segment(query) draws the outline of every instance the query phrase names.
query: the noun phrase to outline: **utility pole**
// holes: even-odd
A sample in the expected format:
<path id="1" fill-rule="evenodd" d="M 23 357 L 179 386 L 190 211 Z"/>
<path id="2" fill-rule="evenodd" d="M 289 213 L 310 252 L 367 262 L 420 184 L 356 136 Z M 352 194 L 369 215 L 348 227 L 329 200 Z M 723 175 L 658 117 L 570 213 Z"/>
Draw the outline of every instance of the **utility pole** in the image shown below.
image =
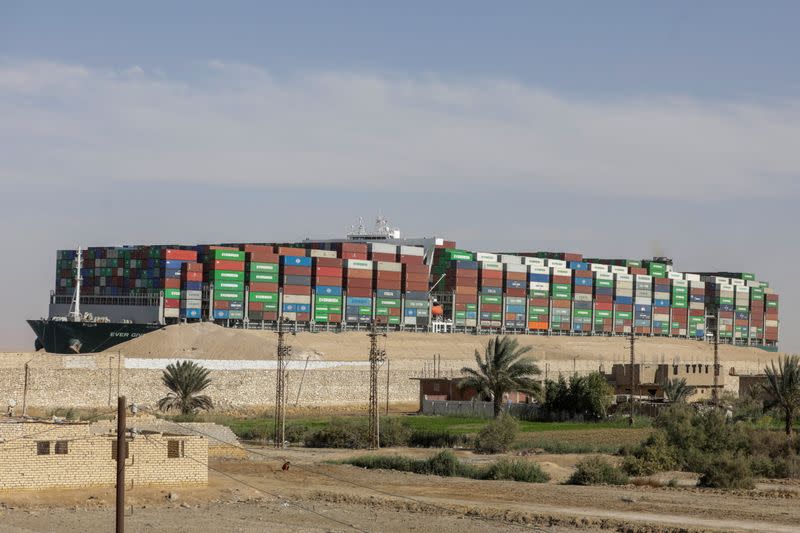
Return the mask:
<path id="1" fill-rule="evenodd" d="M 117 431 L 116 481 L 116 533 L 124 533 L 124 517 L 125 495 L 125 466 L 126 448 L 127 444 L 126 439 L 126 398 L 121 395 L 118 399 L 117 418 L 118 418 Z"/>
<path id="2" fill-rule="evenodd" d="M 291 347 L 285 344 L 284 339 L 283 321 L 281 317 L 278 322 L 277 339 L 277 355 L 276 382 L 275 416 L 274 423 L 274 442 L 276 448 L 283 448 L 285 440 L 285 412 L 286 404 L 285 375 L 285 364 L 286 358 L 291 354 Z"/>
<path id="3" fill-rule="evenodd" d="M 712 402 L 716 407 L 719 403 L 718 389 L 719 381 L 719 355 L 718 351 L 719 345 L 719 325 L 717 325 L 717 330 L 715 331 L 714 342 L 714 366 L 712 396 Z"/>
<path id="4" fill-rule="evenodd" d="M 385 359 L 385 350 L 378 349 L 378 337 L 382 336 L 385 337 L 386 333 L 381 334 L 377 333 L 376 326 L 373 321 L 371 332 L 368 335 L 370 339 L 370 393 L 369 416 L 369 432 L 370 440 L 369 449 L 376 449 L 380 448 L 379 429 L 378 388 L 378 376 L 379 366 Z"/>
<path id="5" fill-rule="evenodd" d="M 27 416 L 27 399 L 29 376 L 29 362 L 24 363 L 24 380 L 23 395 L 22 414 L 23 418 Z"/>
<path id="6" fill-rule="evenodd" d="M 385 413 L 387 417 L 389 413 L 390 381 L 390 361 L 387 357 L 386 361 L 387 369 L 386 392 L 386 400 Z"/>
<path id="7" fill-rule="evenodd" d="M 635 344 L 636 340 L 635 333 L 635 328 L 632 324 L 631 328 L 630 341 L 630 399 L 630 406 L 629 423 L 632 427 L 634 420 L 634 396 L 636 383 L 635 372 Z"/>

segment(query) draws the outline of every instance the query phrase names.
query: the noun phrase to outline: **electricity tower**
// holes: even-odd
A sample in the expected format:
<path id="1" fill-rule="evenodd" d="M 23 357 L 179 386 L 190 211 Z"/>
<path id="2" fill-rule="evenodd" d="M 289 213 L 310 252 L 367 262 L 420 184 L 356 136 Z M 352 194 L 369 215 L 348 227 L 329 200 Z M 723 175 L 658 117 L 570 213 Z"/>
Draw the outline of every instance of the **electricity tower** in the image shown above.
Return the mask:
<path id="1" fill-rule="evenodd" d="M 275 415 L 274 418 L 274 442 L 276 448 L 283 448 L 285 440 L 286 389 L 285 383 L 286 379 L 286 360 L 291 354 L 291 347 L 285 344 L 284 338 L 285 334 L 283 327 L 283 320 L 279 318 L 277 333 L 277 355 Z"/>
<path id="2" fill-rule="evenodd" d="M 386 337 L 386 333 L 378 333 L 374 322 L 371 331 L 368 335 L 370 339 L 370 392 L 369 415 L 369 423 L 370 449 L 378 449 L 380 445 L 379 432 L 378 386 L 378 376 L 379 366 L 384 362 L 386 355 L 386 351 L 378 348 L 378 337 Z"/>
<path id="3" fill-rule="evenodd" d="M 635 333 L 635 328 L 632 324 L 631 328 L 630 341 L 630 404 L 629 423 L 632 427 L 634 420 L 634 396 L 636 387 L 635 360 L 635 344 L 636 340 Z"/>

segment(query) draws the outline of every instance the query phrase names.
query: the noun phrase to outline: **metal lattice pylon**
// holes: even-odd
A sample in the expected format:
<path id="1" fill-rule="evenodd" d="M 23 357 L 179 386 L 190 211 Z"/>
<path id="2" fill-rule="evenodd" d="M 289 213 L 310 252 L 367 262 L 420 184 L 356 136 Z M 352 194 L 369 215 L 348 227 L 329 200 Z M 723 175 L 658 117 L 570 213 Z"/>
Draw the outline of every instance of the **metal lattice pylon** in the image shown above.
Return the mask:
<path id="1" fill-rule="evenodd" d="M 374 322 L 371 331 L 368 335 L 370 338 L 370 389 L 369 412 L 369 431 L 370 441 L 369 445 L 370 449 L 378 449 L 380 446 L 379 429 L 378 388 L 378 375 L 379 367 L 385 359 L 386 355 L 385 350 L 379 349 L 378 344 L 378 337 L 382 336 L 386 337 L 386 333 L 381 334 L 377 332 Z"/>
<path id="2" fill-rule="evenodd" d="M 284 337 L 283 322 L 281 318 L 278 323 L 277 335 L 276 372 L 276 388 L 275 405 L 274 428 L 274 442 L 276 448 L 283 448 L 285 441 L 285 425 L 286 403 L 286 360 L 291 354 L 291 347 L 285 344 Z"/>

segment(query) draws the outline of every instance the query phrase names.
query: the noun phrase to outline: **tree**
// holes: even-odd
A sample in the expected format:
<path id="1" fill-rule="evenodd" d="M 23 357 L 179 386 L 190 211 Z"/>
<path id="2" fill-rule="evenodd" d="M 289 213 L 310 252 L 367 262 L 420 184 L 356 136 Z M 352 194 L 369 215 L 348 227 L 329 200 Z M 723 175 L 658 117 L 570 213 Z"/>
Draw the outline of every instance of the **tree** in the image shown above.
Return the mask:
<path id="1" fill-rule="evenodd" d="M 557 382 L 548 380 L 545 385 L 546 392 L 543 408 L 551 414 L 557 414 L 566 413 L 573 417 L 577 415 L 581 415 L 586 418 L 600 419 L 605 418 L 608 408 L 613 403 L 613 389 L 602 374 L 598 372 L 594 372 L 585 376 L 572 375 L 568 383 L 561 375 Z"/>
<path id="2" fill-rule="evenodd" d="M 687 385 L 685 378 L 676 379 L 668 380 L 664 387 L 664 392 L 669 401 L 673 403 L 686 402 L 689 395 L 693 392 L 693 388 Z"/>
<path id="3" fill-rule="evenodd" d="M 784 411 L 785 423 L 785 430 L 787 437 L 791 438 L 795 413 L 800 406 L 800 358 L 796 355 L 787 355 L 780 359 L 776 369 L 774 361 L 770 365 L 765 367 L 767 383 L 763 384 L 763 388 L 772 398 L 771 405 L 780 407 Z"/>
<path id="4" fill-rule="evenodd" d="M 478 350 L 474 350 L 478 369 L 464 367 L 461 371 L 466 377 L 459 385 L 460 389 L 472 388 L 476 390 L 478 394 L 493 401 L 494 416 L 498 418 L 502 409 L 503 395 L 507 392 L 518 391 L 538 395 L 541 390 L 541 384 L 532 377 L 541 374 L 540 370 L 533 359 L 522 357 L 532 348 L 528 347 L 519 347 L 517 339 L 507 336 L 502 337 L 498 336 L 488 342 L 482 359 Z"/>
<path id="5" fill-rule="evenodd" d="M 191 414 L 200 409 L 207 410 L 213 408 L 213 402 L 208 396 L 198 394 L 207 388 L 211 381 L 209 376 L 210 371 L 192 361 L 180 361 L 173 364 L 169 364 L 163 372 L 162 377 L 162 383 L 171 391 L 158 402 L 158 407 L 161 411 L 180 410 L 181 414 Z"/>

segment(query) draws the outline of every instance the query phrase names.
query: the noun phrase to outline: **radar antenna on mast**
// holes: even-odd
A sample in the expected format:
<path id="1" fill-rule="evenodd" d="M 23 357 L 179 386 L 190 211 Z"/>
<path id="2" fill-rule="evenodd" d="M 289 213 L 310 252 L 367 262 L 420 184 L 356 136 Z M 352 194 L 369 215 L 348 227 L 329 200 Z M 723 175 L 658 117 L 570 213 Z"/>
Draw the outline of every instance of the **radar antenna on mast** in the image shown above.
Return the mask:
<path id="1" fill-rule="evenodd" d="M 73 297 L 68 315 L 68 320 L 76 322 L 81 321 L 82 317 L 80 309 L 80 300 L 82 280 L 82 249 L 79 245 L 74 263 L 75 269 L 75 284 Z"/>

